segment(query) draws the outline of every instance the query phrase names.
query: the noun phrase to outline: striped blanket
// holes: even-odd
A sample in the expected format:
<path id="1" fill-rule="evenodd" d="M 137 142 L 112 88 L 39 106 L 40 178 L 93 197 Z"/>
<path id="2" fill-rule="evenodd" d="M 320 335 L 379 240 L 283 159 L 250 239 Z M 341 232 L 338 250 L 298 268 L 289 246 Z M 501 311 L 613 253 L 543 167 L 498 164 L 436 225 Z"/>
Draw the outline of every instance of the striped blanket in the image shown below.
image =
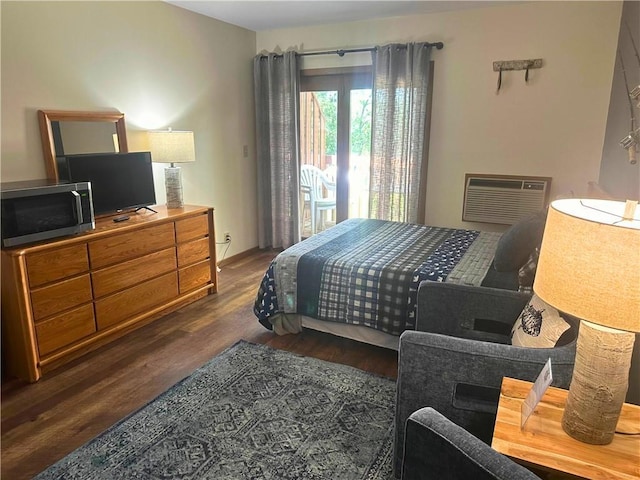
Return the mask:
<path id="1" fill-rule="evenodd" d="M 415 328 L 418 284 L 425 280 L 480 285 L 489 269 L 500 234 L 472 230 L 454 229 L 368 219 L 350 219 L 305 240 L 285 250 L 274 259 L 262 279 L 254 305 L 254 313 L 265 327 L 271 328 L 279 318 L 288 314 L 299 314 L 322 320 L 367 326 L 393 335 L 400 335 L 404 330 Z"/>

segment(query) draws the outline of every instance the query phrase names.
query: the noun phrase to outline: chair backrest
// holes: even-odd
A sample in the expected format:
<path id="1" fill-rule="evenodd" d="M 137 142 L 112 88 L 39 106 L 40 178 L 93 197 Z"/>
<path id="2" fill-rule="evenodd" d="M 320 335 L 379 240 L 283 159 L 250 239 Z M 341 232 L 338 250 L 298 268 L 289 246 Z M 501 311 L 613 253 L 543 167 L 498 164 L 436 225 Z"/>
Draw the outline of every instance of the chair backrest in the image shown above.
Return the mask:
<path id="1" fill-rule="evenodd" d="M 315 199 L 319 199 L 324 198 L 323 191 L 323 186 L 329 191 L 335 191 L 335 183 L 331 182 L 321 170 L 313 165 L 307 164 L 301 165 L 300 176 L 300 185 L 304 192 L 310 194 Z"/>

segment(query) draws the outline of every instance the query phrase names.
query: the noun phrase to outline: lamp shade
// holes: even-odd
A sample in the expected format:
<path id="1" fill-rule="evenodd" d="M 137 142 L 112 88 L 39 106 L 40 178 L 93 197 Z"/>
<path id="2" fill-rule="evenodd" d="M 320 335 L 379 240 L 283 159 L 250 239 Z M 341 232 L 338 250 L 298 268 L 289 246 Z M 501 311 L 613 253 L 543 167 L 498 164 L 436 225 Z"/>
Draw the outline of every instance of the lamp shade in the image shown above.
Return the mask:
<path id="1" fill-rule="evenodd" d="M 176 163 L 195 162 L 194 135 L 192 131 L 177 131 L 169 130 L 167 131 L 156 131 L 148 132 L 149 145 L 153 161 L 161 163 Z"/>
<path id="2" fill-rule="evenodd" d="M 625 213 L 625 202 L 589 199 L 565 199 L 555 201 L 550 205 L 541 247 L 534 285 L 534 290 L 539 297 L 559 310 L 599 325 L 625 331 L 640 332 L 640 209 L 628 209 Z"/>

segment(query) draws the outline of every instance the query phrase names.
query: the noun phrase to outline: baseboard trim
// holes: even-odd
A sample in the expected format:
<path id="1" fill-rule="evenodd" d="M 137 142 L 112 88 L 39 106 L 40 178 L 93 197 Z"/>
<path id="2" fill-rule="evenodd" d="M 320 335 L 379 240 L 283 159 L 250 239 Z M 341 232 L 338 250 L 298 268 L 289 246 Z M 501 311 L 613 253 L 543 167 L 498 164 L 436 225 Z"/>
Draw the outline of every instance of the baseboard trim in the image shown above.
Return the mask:
<path id="1" fill-rule="evenodd" d="M 250 256 L 254 254 L 260 250 L 259 247 L 255 247 L 248 250 L 241 252 L 230 257 L 224 259 L 218 262 L 218 266 L 221 267 L 225 266 L 229 264 Z"/>

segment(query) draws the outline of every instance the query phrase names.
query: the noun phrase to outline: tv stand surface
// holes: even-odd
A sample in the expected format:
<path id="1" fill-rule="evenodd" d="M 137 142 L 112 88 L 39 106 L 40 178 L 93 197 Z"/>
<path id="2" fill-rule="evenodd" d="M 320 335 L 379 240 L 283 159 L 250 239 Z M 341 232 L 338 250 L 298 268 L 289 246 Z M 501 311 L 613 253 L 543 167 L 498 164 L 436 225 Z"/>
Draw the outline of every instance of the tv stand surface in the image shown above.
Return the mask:
<path id="1" fill-rule="evenodd" d="M 150 211 L 154 213 L 158 213 L 157 211 L 153 209 L 148 206 L 143 206 L 145 207 L 139 207 L 134 210 L 135 214 L 136 213 L 140 210 L 145 209 Z"/>
<path id="2" fill-rule="evenodd" d="M 113 222 L 111 217 L 97 219 L 95 230 L 73 236 L 2 250 L 2 338 L 5 372 L 34 383 L 45 373 L 168 313 L 209 294 L 217 292 L 215 234 L 212 208 L 186 205 L 178 210 L 157 206 L 157 211 L 132 214 L 127 222 Z"/>

